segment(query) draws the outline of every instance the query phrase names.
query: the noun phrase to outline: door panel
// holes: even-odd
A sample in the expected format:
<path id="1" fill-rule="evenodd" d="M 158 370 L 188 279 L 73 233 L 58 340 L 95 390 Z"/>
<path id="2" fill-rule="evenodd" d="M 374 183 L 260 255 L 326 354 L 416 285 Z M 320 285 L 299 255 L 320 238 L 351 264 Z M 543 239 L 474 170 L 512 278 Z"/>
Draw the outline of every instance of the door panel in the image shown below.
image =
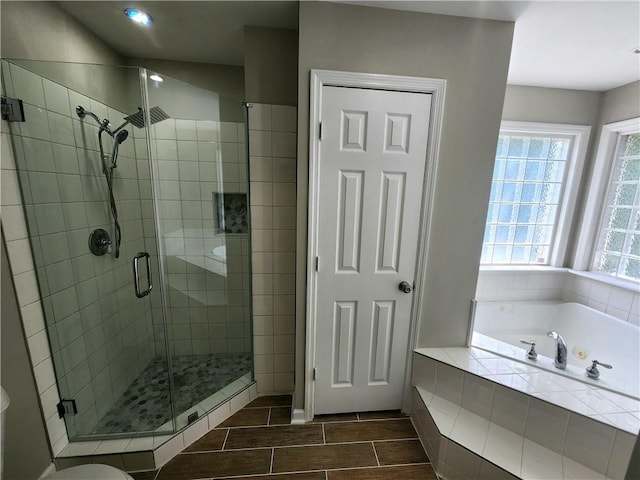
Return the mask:
<path id="1" fill-rule="evenodd" d="M 400 408 L 401 403 L 412 301 L 412 295 L 403 294 L 397 287 L 401 281 L 414 282 L 431 96 L 426 94 L 334 87 L 323 87 L 322 113 L 323 135 L 320 146 L 320 181 L 317 290 L 315 414 Z"/>

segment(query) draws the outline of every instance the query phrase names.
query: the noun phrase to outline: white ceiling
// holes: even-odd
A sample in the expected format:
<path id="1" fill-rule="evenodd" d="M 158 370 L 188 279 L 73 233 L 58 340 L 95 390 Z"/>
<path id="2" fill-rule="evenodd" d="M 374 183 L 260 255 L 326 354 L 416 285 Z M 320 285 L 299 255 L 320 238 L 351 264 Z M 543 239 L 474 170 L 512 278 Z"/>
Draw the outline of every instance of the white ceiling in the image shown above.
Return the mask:
<path id="1" fill-rule="evenodd" d="M 640 55 L 631 52 L 640 45 L 640 0 L 626 1 L 423 1 L 391 1 L 358 1 L 342 2 L 375 7 L 490 19 L 516 21 L 508 81 L 512 84 L 605 91 L 640 79 Z M 66 1 L 58 4 L 124 56 L 241 65 L 243 61 L 243 25 L 297 29 L 297 3 L 292 1 L 136 1 Z M 154 25 L 147 30 L 127 21 L 122 12 L 131 5 L 143 8 L 154 17 Z"/>

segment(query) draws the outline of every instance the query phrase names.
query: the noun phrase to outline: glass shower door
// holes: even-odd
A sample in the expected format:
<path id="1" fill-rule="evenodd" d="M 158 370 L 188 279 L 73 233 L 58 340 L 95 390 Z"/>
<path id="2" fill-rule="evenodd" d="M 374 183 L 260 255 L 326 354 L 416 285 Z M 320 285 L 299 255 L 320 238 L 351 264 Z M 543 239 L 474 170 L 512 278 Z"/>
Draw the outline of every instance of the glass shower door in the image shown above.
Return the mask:
<path id="1" fill-rule="evenodd" d="M 77 412 L 64 418 L 70 439 L 118 434 L 148 434 L 174 431 L 164 325 L 156 252 L 155 224 L 147 150 L 144 141 L 145 124 L 135 123 L 142 100 L 138 68 L 47 62 L 2 60 L 2 78 L 5 96 L 22 100 L 25 121 L 8 124 L 29 232 L 28 247 L 32 250 L 60 396 Z M 139 277 L 134 276 L 133 261 L 138 257 Z M 147 260 L 152 274 L 147 276 Z M 36 369 L 40 358 L 33 358 Z"/>
<path id="2" fill-rule="evenodd" d="M 177 428 L 181 428 L 245 388 L 253 381 L 249 228 L 247 211 L 248 199 L 244 112 L 241 101 L 222 97 L 211 91 L 195 87 L 167 76 L 147 73 L 146 87 L 151 123 L 155 112 L 161 109 L 169 118 L 153 125 L 150 130 L 153 186 L 164 291 L 169 351 L 171 358 Z"/>

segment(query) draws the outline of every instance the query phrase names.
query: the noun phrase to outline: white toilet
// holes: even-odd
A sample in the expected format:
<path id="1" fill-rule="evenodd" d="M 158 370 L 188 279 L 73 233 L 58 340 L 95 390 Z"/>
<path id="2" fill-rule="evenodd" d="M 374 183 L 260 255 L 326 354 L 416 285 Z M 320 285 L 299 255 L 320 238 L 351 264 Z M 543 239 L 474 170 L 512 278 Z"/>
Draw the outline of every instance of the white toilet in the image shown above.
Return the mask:
<path id="1" fill-rule="evenodd" d="M 120 470 L 111 466 L 98 464 L 91 464 L 89 465 L 82 465 L 65 469 L 51 474 L 41 480 L 134 480 L 131 476 Z M 4 434 L 5 412 L 10 403 L 9 397 L 4 389 L 0 386 L 0 409 L 1 413 L 0 428 L 1 432 L 0 437 L 0 452 L 4 453 Z M 3 455 L 0 455 L 0 480 L 2 477 L 2 459 Z"/>

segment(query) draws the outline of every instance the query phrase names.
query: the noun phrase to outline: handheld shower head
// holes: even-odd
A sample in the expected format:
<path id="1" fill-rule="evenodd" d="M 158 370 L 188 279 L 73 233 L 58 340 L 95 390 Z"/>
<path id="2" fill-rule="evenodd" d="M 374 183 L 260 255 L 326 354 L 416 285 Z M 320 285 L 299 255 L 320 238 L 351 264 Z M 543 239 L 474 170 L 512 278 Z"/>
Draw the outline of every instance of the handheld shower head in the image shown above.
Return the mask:
<path id="1" fill-rule="evenodd" d="M 128 138 L 129 132 L 126 130 L 121 130 L 114 134 L 114 139 L 117 144 L 121 144 Z"/>

